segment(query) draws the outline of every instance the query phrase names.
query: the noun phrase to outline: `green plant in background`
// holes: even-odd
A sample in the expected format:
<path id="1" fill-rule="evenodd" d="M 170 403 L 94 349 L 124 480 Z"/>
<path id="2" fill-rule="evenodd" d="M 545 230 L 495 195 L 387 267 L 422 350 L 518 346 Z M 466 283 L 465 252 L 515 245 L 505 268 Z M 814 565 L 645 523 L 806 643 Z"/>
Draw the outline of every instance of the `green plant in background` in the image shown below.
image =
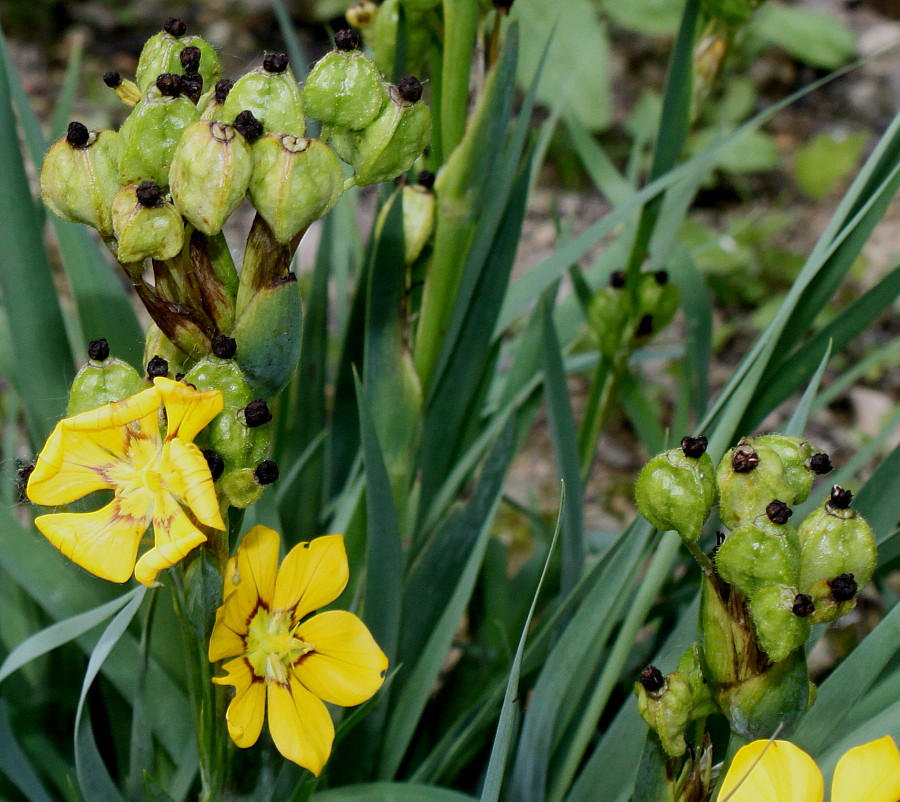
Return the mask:
<path id="1" fill-rule="evenodd" d="M 858 489 L 851 508 L 810 488 L 814 453 L 802 438 L 828 361 L 890 306 L 900 287 L 899 269 L 817 328 L 817 321 L 899 187 L 900 118 L 885 132 L 731 380 L 710 400 L 711 300 L 693 254 L 680 239 L 694 196 L 730 146 L 796 98 L 789 98 L 693 153 L 685 147 L 695 120 L 696 42 L 711 20 L 698 0 L 685 3 L 658 115 L 643 116 L 627 169 L 620 170 L 583 126 L 565 116 L 586 171 L 613 209 L 581 233 L 561 237 L 554 253 L 522 277 L 511 278 L 529 194 L 564 102 L 535 133 L 530 113 L 546 86 L 528 76 L 520 103 L 513 102 L 530 24 L 528 4 L 404 1 L 350 11 L 374 60 L 345 32 L 300 87 L 281 53 L 234 83 L 203 74 L 214 62 L 198 42 L 169 47 L 187 34 L 174 19 L 151 43 L 151 81 L 106 80 L 133 111 L 118 135 L 72 127 L 51 152 L 63 157 L 43 181 L 50 208 L 95 226 L 122 262 L 153 322 L 142 332 L 122 290 L 84 229 L 51 215 L 72 304 L 57 297 L 10 110 L 16 108 L 27 154 L 39 167 L 46 148 L 5 52 L 0 68 L 0 162 L 11 183 L 0 199 L 3 241 L 0 367 L 11 384 L 3 396 L 4 506 L 0 509 L 1 789 L 13 798 L 322 800 L 708 800 L 744 740 L 793 720 L 791 736 L 827 774 L 847 748 L 900 731 L 896 689 L 897 611 L 884 580 L 897 555 L 896 450 L 863 482 L 855 477 L 863 459 L 879 455 L 892 423 L 833 482 Z M 13 456 L 38 453 L 56 425 L 84 439 L 73 478 L 104 476 L 47 503 L 118 490 L 163 551 L 170 519 L 155 521 L 156 506 L 183 515 L 198 546 L 159 563 L 158 584 L 116 595 L 111 585 L 64 561 L 15 503 Z M 604 539 L 585 533 L 583 488 L 611 410 L 621 406 L 648 454 L 664 452 L 670 431 L 705 433 L 652 460 L 636 491 L 662 508 Z M 803 649 L 810 619 L 792 611 L 801 595 L 823 620 L 841 614 L 870 575 L 883 597 L 884 619 L 822 683 L 812 707 Z M 566 482 L 555 531 L 504 495 L 505 474 L 544 402 L 557 474 Z M 354 213 L 360 185 L 405 176 L 399 187 L 379 187 L 377 223 L 364 246 Z M 528 519 L 533 549 L 516 560 L 494 524 L 501 506 Z M 754 435 L 728 450 L 806 385 L 782 436 Z M 245 196 L 257 210 L 237 270 L 230 217 Z M 321 217 L 321 239 L 311 272 L 292 261 L 301 234 Z M 566 378 L 589 374 L 588 408 L 577 421 Z M 715 499 L 730 532 L 712 562 Z M 735 453 L 759 455 L 754 471 L 734 474 Z M 660 358 L 676 381 L 673 396 L 654 379 Z M 763 543 L 772 550 L 764 572 L 745 556 Z M 728 658 L 754 657 L 740 677 L 725 676 Z M 322 141 L 306 137 L 304 113 L 322 122 Z M 483 77 L 471 66 L 476 44 L 491 65 Z M 87 398 L 63 409 L 74 379 Z M 44 485 L 46 450 L 30 480 Z M 76 380 L 76 358 L 88 349 L 90 360 Z M 736 627 L 744 596 L 752 618 Z M 649 152 L 652 166 L 645 185 L 639 168 Z M 673 345 L 680 311 L 687 336 Z M 594 264 L 581 259 L 606 238 Z M 682 537 L 701 567 L 681 556 Z M 50 515 L 93 515 L 76 506 Z M 568 274 L 575 293 L 558 292 Z M 360 91 L 358 104 L 336 90 Z"/>

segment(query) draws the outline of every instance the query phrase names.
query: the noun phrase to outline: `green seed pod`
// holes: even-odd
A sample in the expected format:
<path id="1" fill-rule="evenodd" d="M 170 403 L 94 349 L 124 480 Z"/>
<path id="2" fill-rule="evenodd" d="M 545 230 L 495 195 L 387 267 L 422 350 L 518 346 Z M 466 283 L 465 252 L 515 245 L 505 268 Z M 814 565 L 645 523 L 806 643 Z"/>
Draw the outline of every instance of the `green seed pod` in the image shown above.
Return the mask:
<path id="1" fill-rule="evenodd" d="M 120 139 L 116 131 L 89 131 L 82 123 L 71 122 L 67 134 L 52 145 L 45 156 L 40 175 L 41 197 L 52 212 L 67 221 L 85 223 L 97 229 L 104 238 L 112 237 L 111 203 L 119 187 L 118 170 Z"/>
<path id="2" fill-rule="evenodd" d="M 389 89 L 389 101 L 378 117 L 362 132 L 351 132 L 349 139 L 349 153 L 336 149 L 340 157 L 347 156 L 356 173 L 355 181 L 360 187 L 391 180 L 409 170 L 428 144 L 431 132 L 431 120 L 430 109 L 421 101 L 421 84 L 414 78 L 407 78 Z"/>
<path id="3" fill-rule="evenodd" d="M 808 496 L 816 475 L 821 475 L 831 470 L 831 464 L 826 454 L 823 453 L 810 442 L 800 437 L 773 433 L 754 438 L 752 442 L 770 448 L 777 453 L 782 462 L 787 480 L 795 492 L 794 503 L 802 503 Z"/>
<path id="4" fill-rule="evenodd" d="M 314 67 L 307 79 L 303 92 L 303 101 L 306 114 L 328 125 L 355 130 L 363 129 L 375 120 L 387 101 L 387 87 L 373 61 L 359 49 L 359 33 L 344 30 L 335 36 L 336 49 L 325 55 Z"/>
<path id="5" fill-rule="evenodd" d="M 108 344 L 102 350 L 98 348 L 99 343 L 106 344 L 105 340 L 92 341 L 89 351 L 91 358 L 78 372 L 71 387 L 66 415 L 70 417 L 115 401 L 120 401 L 131 396 L 144 389 L 141 377 L 133 367 L 118 358 L 108 356 Z"/>
<path id="6" fill-rule="evenodd" d="M 156 323 L 151 321 L 146 332 L 143 356 L 143 364 L 147 365 L 153 358 L 157 357 L 166 360 L 172 375 L 184 372 L 183 363 L 186 355 L 166 337 Z"/>
<path id="7" fill-rule="evenodd" d="M 592 337 L 602 354 L 608 357 L 613 357 L 620 353 L 627 343 L 631 340 L 633 327 L 631 323 L 631 304 L 627 293 L 617 281 L 596 292 L 591 301 L 588 316 Z"/>
<path id="8" fill-rule="evenodd" d="M 186 129 L 174 152 L 169 176 L 174 203 L 187 220 L 197 229 L 208 236 L 218 233 L 231 213 L 239 206 L 247 191 L 253 170 L 253 158 L 247 141 L 230 125 L 221 122 L 197 121 Z"/>
<path id="9" fill-rule="evenodd" d="M 812 597 L 815 611 L 810 620 L 813 624 L 834 621 L 854 607 L 856 594 L 870 581 L 877 563 L 877 551 L 874 533 L 861 515 L 849 507 L 852 495 L 835 484 L 829 500 L 809 514 L 800 525 L 798 532 L 800 543 L 800 566 L 799 587 L 802 592 Z"/>
<path id="10" fill-rule="evenodd" d="M 225 103 L 230 92 L 235 83 L 229 79 L 220 79 L 212 89 L 205 93 L 198 104 L 198 108 L 201 109 L 200 120 L 223 121 L 222 113 Z"/>
<path id="11" fill-rule="evenodd" d="M 640 472 L 635 488 L 635 496 L 640 513 L 656 528 L 664 531 L 676 530 L 685 542 L 695 542 L 715 500 L 714 469 L 709 455 L 705 453 L 706 437 L 694 438 L 687 437 L 682 440 L 681 448 L 668 450 L 651 459 Z"/>
<path id="12" fill-rule="evenodd" d="M 720 498 L 719 514 L 722 521 L 727 527 L 733 529 L 743 522 L 751 521 L 765 514 L 766 507 L 776 498 L 788 505 L 795 503 L 795 491 L 789 481 L 777 452 L 764 444 L 756 445 L 755 441 L 745 440 L 725 454 L 717 469 L 716 481 Z"/>
<path id="13" fill-rule="evenodd" d="M 775 525 L 759 519 L 736 527 L 716 551 L 715 560 L 717 571 L 724 580 L 749 596 L 770 583 L 796 587 L 798 582 L 800 554 L 796 531 L 788 525 Z"/>
<path id="14" fill-rule="evenodd" d="M 267 134 L 256 141 L 252 147 L 254 165 L 249 188 L 251 202 L 270 226 L 278 242 L 285 244 L 334 207 L 343 192 L 344 177 L 340 163 L 330 148 L 321 141 L 283 134 Z"/>
<path id="15" fill-rule="evenodd" d="M 669 281 L 667 271 L 661 270 L 654 273 L 645 273 L 640 275 L 638 290 L 638 310 L 636 316 L 635 337 L 639 342 L 654 336 L 670 324 L 680 305 L 680 297 L 676 286 Z"/>
<path id="16" fill-rule="evenodd" d="M 435 206 L 434 193 L 420 185 L 406 185 L 402 189 L 403 211 L 404 260 L 407 265 L 412 264 L 418 258 L 431 236 L 434 228 Z M 376 221 L 376 234 L 380 235 L 398 193 L 394 193 L 382 207 Z"/>
<path id="17" fill-rule="evenodd" d="M 389 76 L 394 75 L 401 5 L 400 0 L 385 0 L 381 4 L 374 23 L 371 27 L 374 38 L 375 60 L 378 69 L 384 74 Z M 416 13 L 404 8 L 405 16 L 406 48 L 406 61 L 403 67 L 407 72 L 420 73 L 425 64 L 431 42 L 430 27 L 420 13 Z"/>
<path id="18" fill-rule="evenodd" d="M 780 662 L 808 641 L 811 631 L 811 622 L 808 616 L 799 615 L 795 610 L 797 594 L 796 587 L 773 583 L 761 587 L 749 595 L 748 605 L 754 628 L 760 645 L 772 662 Z"/>
<path id="19" fill-rule="evenodd" d="M 113 199 L 112 208 L 113 227 L 118 243 L 116 255 L 120 262 L 126 263 L 140 261 L 148 257 L 160 260 L 172 259 L 181 252 L 184 242 L 184 226 L 182 218 L 177 209 L 163 198 L 159 186 L 149 181 L 138 185 L 129 185 L 121 189 Z"/>
<path id="20" fill-rule="evenodd" d="M 691 691 L 691 720 L 703 718 L 718 712 L 718 707 L 707 683 L 703 675 L 699 644 L 693 643 L 684 653 L 678 663 L 677 670 L 687 681 Z"/>
<path id="21" fill-rule="evenodd" d="M 677 670 L 665 677 L 655 666 L 649 666 L 642 671 L 640 679 L 634 686 L 639 713 L 649 727 L 657 733 L 667 754 L 674 757 L 681 756 L 687 747 L 683 734 L 691 720 L 692 706 L 692 692 L 688 679 Z"/>
<path id="22" fill-rule="evenodd" d="M 305 134 L 305 118 L 301 91 L 283 53 L 266 54 L 263 66 L 241 77 L 230 90 L 222 108 L 221 119 L 231 122 L 242 112 L 251 111 L 255 118 L 261 122 L 265 133 L 283 133 L 301 137 Z"/>
<path id="23" fill-rule="evenodd" d="M 148 39 L 142 50 L 136 71 L 136 81 L 142 94 L 154 83 L 159 75 L 165 73 L 180 74 L 184 69 L 181 53 L 186 47 L 196 47 L 199 51 L 199 63 L 194 71 L 202 77 L 204 86 L 211 87 L 220 79 L 221 71 L 218 57 L 214 48 L 200 37 L 186 34 L 186 26 L 182 21 L 172 18 L 164 23 L 163 30 Z"/>
<path id="24" fill-rule="evenodd" d="M 187 98 L 181 95 L 166 95 L 161 93 L 157 87 L 151 87 L 120 128 L 121 148 L 119 167 L 119 177 L 122 185 L 137 184 L 149 180 L 167 189 L 169 183 L 169 170 L 174 152 L 185 129 L 197 120 L 199 114 L 196 106 Z M 166 76 L 160 76 L 158 83 L 162 83 L 168 91 L 178 91 L 176 87 L 170 90 L 171 81 L 163 80 Z"/>

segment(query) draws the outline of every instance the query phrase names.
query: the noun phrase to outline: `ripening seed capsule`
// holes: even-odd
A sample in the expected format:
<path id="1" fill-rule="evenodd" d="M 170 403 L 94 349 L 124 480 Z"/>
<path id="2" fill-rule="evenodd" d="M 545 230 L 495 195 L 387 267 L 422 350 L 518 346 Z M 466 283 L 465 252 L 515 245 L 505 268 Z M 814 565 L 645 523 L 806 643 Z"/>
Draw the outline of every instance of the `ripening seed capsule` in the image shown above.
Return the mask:
<path id="1" fill-rule="evenodd" d="M 140 261 L 148 257 L 160 260 L 172 259 L 181 252 L 184 242 L 184 224 L 181 216 L 175 207 L 163 198 L 159 186 L 150 181 L 137 185 L 128 185 L 119 190 L 112 202 L 112 217 L 113 227 L 118 243 L 116 255 L 120 262 L 126 263 Z"/>
<path id="2" fill-rule="evenodd" d="M 656 667 L 651 666 L 644 670 L 634 688 L 639 713 L 649 727 L 657 733 L 667 754 L 676 757 L 684 753 L 687 747 L 684 737 L 685 731 L 691 719 L 692 707 L 692 696 L 689 681 L 677 670 L 664 678 Z"/>
<path id="3" fill-rule="evenodd" d="M 638 308 L 635 316 L 638 322 L 635 332 L 635 339 L 644 340 L 656 335 L 670 324 L 679 307 L 680 299 L 677 287 L 669 281 L 666 271 L 658 271 L 654 273 L 644 273 L 640 275 L 638 290 Z"/>
<path id="4" fill-rule="evenodd" d="M 789 505 L 794 503 L 796 493 L 789 481 L 778 453 L 767 445 L 744 439 L 723 457 L 717 469 L 716 480 L 720 499 L 719 512 L 722 523 L 733 529 L 739 525 L 765 515 L 766 508 L 775 498 Z"/>
<path id="5" fill-rule="evenodd" d="M 92 356 L 76 375 L 71 387 L 66 415 L 70 417 L 115 401 L 121 401 L 144 389 L 141 377 L 133 367 L 121 360 L 110 356 L 107 345 L 105 358 L 99 359 Z M 97 356 L 102 356 L 102 350 Z"/>
<path id="6" fill-rule="evenodd" d="M 402 194 L 403 210 L 404 260 L 407 265 L 413 263 L 419 256 L 430 238 L 434 228 L 435 206 L 434 193 L 420 184 L 418 185 L 404 185 L 398 194 Z M 381 209 L 376 222 L 376 232 L 380 235 L 398 193 L 394 193 Z"/>
<path id="7" fill-rule="evenodd" d="M 185 48 L 189 50 L 191 62 L 200 61 L 193 71 L 199 73 L 205 86 L 213 86 L 219 79 L 221 72 L 219 60 L 215 49 L 201 37 L 187 34 L 183 21 L 170 19 L 164 25 L 163 30 L 148 39 L 141 52 L 136 72 L 136 81 L 141 93 L 145 93 L 161 73 L 181 73 L 185 68 L 181 55 Z"/>
<path id="8" fill-rule="evenodd" d="M 287 62 L 287 57 L 279 58 L 285 54 L 268 54 L 263 66 L 239 78 L 230 90 L 221 110 L 221 119 L 232 121 L 243 111 L 250 111 L 262 125 L 264 132 L 282 133 L 302 137 L 305 132 L 305 116 L 300 88 Z"/>
<path id="9" fill-rule="evenodd" d="M 385 0 L 380 5 L 372 30 L 376 65 L 383 74 L 390 76 L 394 74 L 401 5 L 400 0 Z M 404 8 L 406 20 L 406 62 L 403 69 L 413 72 L 420 72 L 425 63 L 431 42 L 430 26 L 421 14 Z M 366 28 L 364 32 L 368 37 L 370 28 Z"/>
<path id="10" fill-rule="evenodd" d="M 795 495 L 792 503 L 799 504 L 806 500 L 812 487 L 816 474 L 813 464 L 814 455 L 819 457 L 815 464 L 822 470 L 822 457 L 828 460 L 827 455 L 819 454 L 817 448 L 810 442 L 800 437 L 773 433 L 754 438 L 752 442 L 757 445 L 766 446 L 776 452 L 781 460 L 787 481 L 794 490 Z"/>

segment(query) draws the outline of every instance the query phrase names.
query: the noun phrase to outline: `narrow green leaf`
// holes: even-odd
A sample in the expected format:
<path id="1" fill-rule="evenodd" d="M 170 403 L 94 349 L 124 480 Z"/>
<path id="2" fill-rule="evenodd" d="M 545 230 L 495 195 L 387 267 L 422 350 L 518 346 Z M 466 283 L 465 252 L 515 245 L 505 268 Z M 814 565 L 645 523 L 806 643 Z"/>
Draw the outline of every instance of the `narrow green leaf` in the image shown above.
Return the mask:
<path id="1" fill-rule="evenodd" d="M 10 725 L 5 703 L 0 699 L 0 773 L 4 774 L 13 785 L 31 802 L 52 802 L 52 798 L 47 792 L 44 786 L 15 737 L 14 733 Z"/>
<path id="2" fill-rule="evenodd" d="M 295 32 L 295 28 L 283 0 L 271 0 L 274 13 L 278 22 L 280 32 L 285 43 L 292 71 L 298 82 L 302 83 L 306 79 L 308 61 L 301 43 Z"/>
<path id="3" fill-rule="evenodd" d="M 565 122 L 572 142 L 585 170 L 599 192 L 615 206 L 627 201 L 633 194 L 634 190 L 586 127 L 576 117 L 568 116 Z"/>
<path id="4" fill-rule="evenodd" d="M 337 788 L 315 794 L 312 798 L 314 802 L 475 802 L 472 797 L 445 788 L 416 784 L 382 782 Z"/>
<path id="5" fill-rule="evenodd" d="M 895 492 L 900 483 L 900 445 L 897 445 L 887 458 L 882 461 L 853 500 L 853 505 L 865 518 L 876 534 L 879 543 L 883 543 L 895 530 L 900 520 L 900 493 Z"/>
<path id="6" fill-rule="evenodd" d="M 708 374 L 712 348 L 712 330 L 713 308 L 709 290 L 702 275 L 685 249 L 677 246 L 674 253 L 667 265 L 672 281 L 678 288 L 687 331 L 686 353 L 688 370 L 691 378 L 691 392 L 695 417 L 699 420 L 704 414 L 709 395 Z"/>
<path id="7" fill-rule="evenodd" d="M 50 127 L 51 139 L 55 139 L 65 134 L 78 88 L 83 63 L 84 41 L 83 36 L 74 36 L 72 40 L 72 46 L 69 54 L 62 86 L 56 100 Z"/>
<path id="8" fill-rule="evenodd" d="M 659 421 L 662 419 L 662 411 L 645 394 L 638 379 L 632 370 L 625 366 L 620 372 L 618 378 L 622 404 L 629 419 L 636 432 L 641 443 L 649 454 L 656 454 L 664 450 L 666 443 L 666 435 Z"/>
<path id="9" fill-rule="evenodd" d="M 784 433 L 790 435 L 803 436 L 823 375 L 831 356 L 833 341 L 829 341 L 828 345 L 821 359 L 818 367 L 802 396 L 790 419 L 783 429 Z"/>
<path id="10" fill-rule="evenodd" d="M 791 7 L 782 3 L 768 3 L 755 14 L 750 26 L 754 34 L 772 44 L 780 46 L 796 59 L 822 69 L 833 69 L 843 64 L 854 56 L 856 49 L 853 32 L 842 24 L 834 15 L 805 9 Z"/>

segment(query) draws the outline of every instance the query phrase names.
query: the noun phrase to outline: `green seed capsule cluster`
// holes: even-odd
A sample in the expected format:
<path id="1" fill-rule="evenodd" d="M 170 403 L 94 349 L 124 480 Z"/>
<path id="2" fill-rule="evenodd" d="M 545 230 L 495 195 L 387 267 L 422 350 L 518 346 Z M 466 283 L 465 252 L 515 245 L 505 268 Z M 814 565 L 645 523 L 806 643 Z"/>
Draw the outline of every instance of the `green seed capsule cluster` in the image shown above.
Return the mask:
<path id="1" fill-rule="evenodd" d="M 875 539 L 870 527 L 850 505 L 852 493 L 834 485 L 829 498 L 798 524 L 790 506 L 807 500 L 816 476 L 832 470 L 829 458 L 806 439 L 779 433 L 744 439 L 727 452 L 715 469 L 706 451 L 706 438 L 684 438 L 681 447 L 653 457 L 639 474 L 634 494 L 641 512 L 657 529 L 677 531 L 704 568 L 697 652 L 705 686 L 736 732 L 745 737 L 769 737 L 778 726 L 790 726 L 809 705 L 812 693 L 803 650 L 813 624 L 833 621 L 853 608 L 856 596 L 873 575 L 876 563 Z M 638 688 L 639 708 L 645 719 L 659 734 L 665 749 L 673 756 L 682 743 L 672 729 L 673 713 L 662 715 Z M 716 503 L 723 527 L 711 557 L 703 555 L 696 543 Z M 675 693 L 668 705 L 676 706 L 682 719 L 690 704 Z M 680 688 L 679 681 L 667 679 L 667 687 Z"/>

